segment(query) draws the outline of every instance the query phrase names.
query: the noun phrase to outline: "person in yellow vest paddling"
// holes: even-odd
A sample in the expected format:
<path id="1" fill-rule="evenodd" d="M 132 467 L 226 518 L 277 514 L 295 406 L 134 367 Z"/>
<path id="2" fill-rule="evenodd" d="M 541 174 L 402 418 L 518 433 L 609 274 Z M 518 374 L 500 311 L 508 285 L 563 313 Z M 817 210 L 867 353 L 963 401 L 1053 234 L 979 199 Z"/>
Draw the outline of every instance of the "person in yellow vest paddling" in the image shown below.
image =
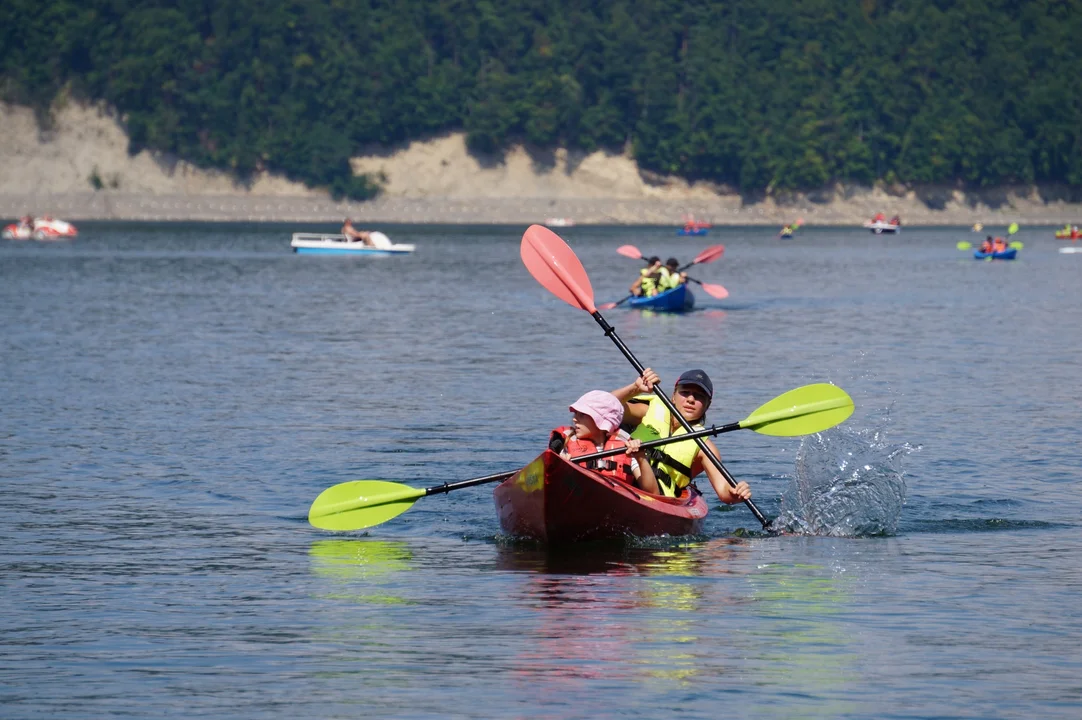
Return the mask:
<path id="1" fill-rule="evenodd" d="M 705 457 L 693 439 L 683 442 L 675 442 L 646 452 L 655 482 L 650 482 L 649 473 L 643 473 L 639 485 L 645 491 L 670 497 L 678 497 L 699 473 L 705 472 L 719 499 L 726 504 L 736 504 L 750 499 L 752 494 L 748 483 L 741 481 L 734 487 L 730 486 L 719 469 Z M 648 367 L 636 382 L 611 392 L 624 406 L 623 426 L 631 431 L 631 437 L 645 441 L 687 434 L 678 420 L 671 415 L 661 400 L 652 393 L 654 385 L 660 382 L 659 376 Z M 712 401 L 713 387 L 708 375 L 700 368 L 684 372 L 677 380 L 671 398 L 675 407 L 695 431 L 705 427 L 705 414 Z M 704 443 L 717 457 L 721 456 L 710 439 L 703 438 Z"/>
<path id="2" fill-rule="evenodd" d="M 655 295 L 658 291 L 658 284 L 660 277 L 660 272 L 663 267 L 660 258 L 655 255 L 647 259 L 648 265 L 641 270 L 638 277 L 629 288 L 629 291 L 632 295 L 640 297 L 649 297 Z"/>
<path id="3" fill-rule="evenodd" d="M 661 276 L 657 284 L 659 293 L 674 289 L 687 281 L 687 272 L 679 272 L 679 261 L 674 258 L 669 258 L 664 266 L 660 268 Z"/>

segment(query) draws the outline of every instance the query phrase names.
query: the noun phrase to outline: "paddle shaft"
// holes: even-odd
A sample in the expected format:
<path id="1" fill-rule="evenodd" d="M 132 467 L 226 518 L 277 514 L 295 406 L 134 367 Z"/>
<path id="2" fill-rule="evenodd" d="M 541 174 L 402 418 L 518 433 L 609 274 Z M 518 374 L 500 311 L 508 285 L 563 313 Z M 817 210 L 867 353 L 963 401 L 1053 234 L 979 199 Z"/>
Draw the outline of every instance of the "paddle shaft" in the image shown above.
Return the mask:
<path id="1" fill-rule="evenodd" d="M 453 483 L 447 483 L 425 489 L 425 496 L 449 492 L 455 490 L 488 483 L 504 481 L 514 475 L 519 470 L 514 470 Z"/>
<path id="2" fill-rule="evenodd" d="M 645 372 L 645 368 L 619 337 L 613 328 L 596 309 L 591 315 L 626 358 L 635 368 L 640 376 Z M 731 487 L 737 487 L 737 482 L 727 470 L 717 456 L 706 445 L 699 436 L 693 440 L 705 456 L 711 461 Z M 660 387 L 655 384 L 653 391 L 661 400 L 672 416 L 678 420 L 688 434 L 694 433 L 693 428 L 679 412 L 668 397 Z M 765 529 L 770 523 L 750 499 L 743 502 Z"/>
<path id="3" fill-rule="evenodd" d="M 741 422 L 734 422 L 723 426 L 716 426 L 697 431 L 692 431 L 683 435 L 662 438 L 642 443 L 640 448 L 647 449 L 662 446 L 676 442 L 713 436 L 737 430 L 742 429 Z M 519 470 L 514 470 L 463 481 L 425 488 L 425 496 L 443 493 L 483 484 L 503 481 L 514 475 Z M 616 448 L 573 457 L 569 460 L 577 463 L 614 456 L 626 452 L 626 448 Z"/>

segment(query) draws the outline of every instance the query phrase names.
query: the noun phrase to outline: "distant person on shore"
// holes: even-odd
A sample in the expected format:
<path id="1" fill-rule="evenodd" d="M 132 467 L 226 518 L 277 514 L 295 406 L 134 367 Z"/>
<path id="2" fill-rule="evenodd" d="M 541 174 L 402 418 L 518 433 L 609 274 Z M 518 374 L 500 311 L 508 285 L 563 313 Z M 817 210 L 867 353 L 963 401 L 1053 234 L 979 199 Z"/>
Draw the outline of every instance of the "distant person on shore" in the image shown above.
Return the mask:
<path id="1" fill-rule="evenodd" d="M 640 297 L 648 297 L 656 294 L 659 281 L 661 277 L 660 271 L 663 267 L 659 256 L 652 256 L 647 259 L 648 266 L 640 270 L 639 276 L 630 287 L 629 291 L 632 295 Z"/>
<path id="2" fill-rule="evenodd" d="M 355 229 L 350 218 L 346 218 L 341 229 L 341 234 L 344 235 L 346 242 L 361 242 L 367 246 L 373 247 L 374 243 L 369 232 Z"/>

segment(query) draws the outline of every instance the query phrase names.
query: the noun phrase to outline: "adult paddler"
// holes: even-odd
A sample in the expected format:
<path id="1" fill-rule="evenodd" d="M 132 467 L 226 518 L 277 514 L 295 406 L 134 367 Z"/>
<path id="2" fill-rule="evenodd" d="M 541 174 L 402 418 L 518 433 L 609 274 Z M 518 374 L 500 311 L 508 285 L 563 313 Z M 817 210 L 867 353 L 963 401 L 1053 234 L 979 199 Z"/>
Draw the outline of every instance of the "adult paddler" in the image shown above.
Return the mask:
<path id="1" fill-rule="evenodd" d="M 675 498 L 701 472 L 705 472 L 720 500 L 727 504 L 735 504 L 751 498 L 751 490 L 746 482 L 741 481 L 734 487 L 730 486 L 721 472 L 701 451 L 694 440 L 681 441 L 648 450 L 647 454 L 656 480 L 650 487 L 650 482 L 643 483 L 642 490 Z M 632 437 L 645 441 L 687 434 L 679 421 L 671 415 L 660 398 L 653 394 L 653 386 L 660 382 L 658 375 L 648 367 L 641 377 L 631 384 L 611 392 L 624 406 L 623 426 L 631 431 Z M 711 403 L 713 390 L 711 381 L 704 371 L 696 369 L 683 373 L 676 382 L 671 400 L 684 419 L 696 430 L 704 428 L 705 414 Z M 720 453 L 709 438 L 702 438 L 705 445 L 720 459 Z"/>
<path id="2" fill-rule="evenodd" d="M 656 256 L 651 256 L 647 261 L 647 266 L 640 270 L 639 276 L 629 288 L 629 292 L 633 295 L 643 297 L 647 297 L 655 295 L 658 291 L 657 287 L 658 283 L 660 269 L 663 267 L 660 258 Z"/>
<path id="3" fill-rule="evenodd" d="M 686 283 L 687 273 L 679 271 L 679 261 L 675 258 L 669 258 L 664 265 L 659 270 L 661 276 L 657 283 L 658 293 L 674 289 L 680 285 Z"/>

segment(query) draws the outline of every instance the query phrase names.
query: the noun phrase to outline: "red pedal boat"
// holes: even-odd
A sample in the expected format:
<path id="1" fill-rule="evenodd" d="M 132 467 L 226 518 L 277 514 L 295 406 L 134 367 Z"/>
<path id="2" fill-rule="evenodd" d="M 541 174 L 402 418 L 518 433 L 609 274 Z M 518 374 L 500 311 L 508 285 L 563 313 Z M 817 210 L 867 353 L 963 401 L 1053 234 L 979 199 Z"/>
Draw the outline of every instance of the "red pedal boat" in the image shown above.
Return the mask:
<path id="1" fill-rule="evenodd" d="M 494 498 L 502 530 L 509 535 L 534 539 L 552 545 L 589 541 L 622 539 L 628 536 L 691 535 L 700 532 L 709 507 L 694 485 L 681 498 L 669 498 L 644 492 L 621 482 L 604 477 L 566 460 L 550 450 L 546 451 L 494 490 Z"/>

